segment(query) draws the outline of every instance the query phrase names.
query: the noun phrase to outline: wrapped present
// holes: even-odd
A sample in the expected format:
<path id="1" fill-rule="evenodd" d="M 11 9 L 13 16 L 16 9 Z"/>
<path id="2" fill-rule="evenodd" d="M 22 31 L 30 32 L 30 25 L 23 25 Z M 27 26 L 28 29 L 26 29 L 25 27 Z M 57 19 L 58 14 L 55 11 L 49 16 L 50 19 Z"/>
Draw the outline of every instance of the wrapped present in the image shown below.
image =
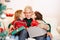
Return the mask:
<path id="1" fill-rule="evenodd" d="M 12 32 L 11 34 L 13 35 L 17 33 L 18 32 L 19 32 L 24 29 L 26 28 L 23 26 L 13 31 Z"/>
<path id="2" fill-rule="evenodd" d="M 31 37 L 36 37 L 44 35 L 48 32 L 47 31 L 41 28 L 36 26 L 34 27 L 32 27 L 32 26 L 27 29 L 27 30 L 29 34 L 30 37 L 33 38 Z"/>

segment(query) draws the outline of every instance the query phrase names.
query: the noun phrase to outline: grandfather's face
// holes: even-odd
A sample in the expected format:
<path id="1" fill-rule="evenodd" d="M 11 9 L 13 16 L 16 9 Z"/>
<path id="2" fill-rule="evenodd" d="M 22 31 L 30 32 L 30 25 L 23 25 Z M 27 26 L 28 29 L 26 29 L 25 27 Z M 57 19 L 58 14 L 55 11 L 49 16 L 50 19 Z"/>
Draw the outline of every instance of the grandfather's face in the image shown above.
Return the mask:
<path id="1" fill-rule="evenodd" d="M 32 10 L 31 10 L 27 8 L 28 9 L 25 9 L 24 13 L 26 18 L 31 18 L 32 12 L 33 14 Z"/>

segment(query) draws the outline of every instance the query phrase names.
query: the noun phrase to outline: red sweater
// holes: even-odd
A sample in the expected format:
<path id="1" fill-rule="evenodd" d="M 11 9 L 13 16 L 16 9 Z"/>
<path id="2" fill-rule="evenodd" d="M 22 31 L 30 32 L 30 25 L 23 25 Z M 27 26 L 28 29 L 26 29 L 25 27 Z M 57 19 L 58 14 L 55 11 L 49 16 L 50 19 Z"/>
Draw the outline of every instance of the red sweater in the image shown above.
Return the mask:
<path id="1" fill-rule="evenodd" d="M 27 25 L 25 21 L 21 20 L 17 21 L 15 19 L 12 23 L 13 26 L 14 24 L 15 29 L 19 28 L 23 26 L 26 28 L 27 28 Z"/>
<path id="2" fill-rule="evenodd" d="M 28 28 L 26 22 L 22 20 L 18 21 L 14 20 L 12 23 L 13 26 L 14 24 L 15 29 L 19 28 L 23 26 L 26 28 Z M 38 25 L 38 22 L 35 20 L 34 19 L 31 23 L 32 28 L 33 27 Z"/>
<path id="3" fill-rule="evenodd" d="M 33 25 L 33 27 L 38 25 L 39 23 L 35 20 L 33 20 L 31 24 L 32 27 Z"/>

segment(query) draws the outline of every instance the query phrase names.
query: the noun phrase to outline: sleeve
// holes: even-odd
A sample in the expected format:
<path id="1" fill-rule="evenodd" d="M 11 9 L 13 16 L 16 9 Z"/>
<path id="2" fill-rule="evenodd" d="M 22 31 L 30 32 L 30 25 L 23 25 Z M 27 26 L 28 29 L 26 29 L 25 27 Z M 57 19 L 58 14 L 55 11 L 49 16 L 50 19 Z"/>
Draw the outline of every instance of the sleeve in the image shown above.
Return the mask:
<path id="1" fill-rule="evenodd" d="M 48 22 L 47 24 L 43 19 L 44 24 L 45 23 L 49 26 L 49 30 L 47 30 L 47 32 L 51 32 L 51 26 Z"/>
<path id="2" fill-rule="evenodd" d="M 12 24 L 11 25 L 11 22 L 8 26 L 9 29 Z"/>
<path id="3" fill-rule="evenodd" d="M 29 28 L 27 26 L 27 23 L 24 21 L 21 21 L 17 24 L 20 24 L 16 26 L 21 26 L 19 27 L 24 26 L 25 28 Z"/>
<path id="4" fill-rule="evenodd" d="M 15 22 L 15 20 L 11 22 L 12 26 Z"/>
<path id="5" fill-rule="evenodd" d="M 37 26 L 38 24 L 39 23 L 35 20 L 34 19 L 31 23 L 31 26 Z"/>
<path id="6" fill-rule="evenodd" d="M 51 25 L 50 24 L 46 24 L 49 26 L 49 30 L 47 30 L 47 32 L 51 32 Z"/>
<path id="7" fill-rule="evenodd" d="M 9 24 L 8 27 L 9 29 L 10 27 L 10 26 L 14 24 L 15 20 Z"/>

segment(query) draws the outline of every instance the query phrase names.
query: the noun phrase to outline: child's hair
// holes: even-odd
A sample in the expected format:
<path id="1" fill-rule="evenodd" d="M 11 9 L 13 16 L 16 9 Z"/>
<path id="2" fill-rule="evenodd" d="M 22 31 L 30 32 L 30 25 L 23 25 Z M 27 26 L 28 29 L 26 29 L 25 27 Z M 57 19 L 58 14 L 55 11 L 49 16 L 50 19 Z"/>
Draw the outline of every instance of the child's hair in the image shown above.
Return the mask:
<path id="1" fill-rule="evenodd" d="M 32 12 L 32 7 L 30 6 L 26 6 L 24 9 L 25 12 L 27 10 L 25 9 L 30 9 Z"/>
<path id="2" fill-rule="evenodd" d="M 22 12 L 22 10 L 17 10 L 15 13 L 14 18 L 15 20 L 19 19 L 20 15 Z"/>
<path id="3" fill-rule="evenodd" d="M 34 12 L 36 17 L 35 20 L 43 20 L 43 17 L 41 13 L 37 11 Z"/>

